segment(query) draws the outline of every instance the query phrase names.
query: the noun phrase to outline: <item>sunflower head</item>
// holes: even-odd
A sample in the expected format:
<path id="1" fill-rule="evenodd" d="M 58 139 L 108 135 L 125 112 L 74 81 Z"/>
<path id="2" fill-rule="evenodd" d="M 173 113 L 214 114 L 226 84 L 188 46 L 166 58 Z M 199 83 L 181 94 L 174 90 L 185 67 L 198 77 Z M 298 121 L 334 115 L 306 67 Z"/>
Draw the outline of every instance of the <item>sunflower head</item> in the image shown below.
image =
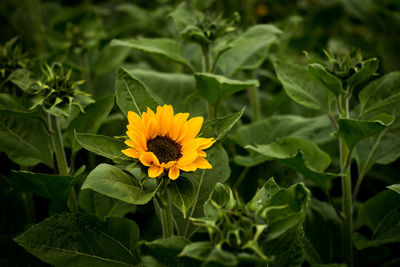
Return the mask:
<path id="1" fill-rule="evenodd" d="M 126 133 L 129 139 L 124 142 L 129 148 L 122 150 L 124 154 L 130 157 L 138 159 L 143 165 L 148 167 L 148 173 L 149 177 L 157 177 L 162 175 L 164 171 L 168 172 L 168 177 L 173 180 L 177 179 L 180 174 L 180 170 L 185 171 L 194 171 L 198 169 L 211 169 L 212 167 L 205 158 L 207 155 L 203 150 L 208 148 L 216 141 L 212 138 L 208 138 L 196 137 L 202 127 L 203 121 L 203 117 L 195 117 L 188 120 L 189 113 L 179 113 L 175 114 L 171 105 L 166 105 L 162 106 L 158 106 L 155 114 L 150 108 L 140 116 L 134 112 L 128 111 L 128 117 L 129 123 L 127 126 L 128 131 Z"/>

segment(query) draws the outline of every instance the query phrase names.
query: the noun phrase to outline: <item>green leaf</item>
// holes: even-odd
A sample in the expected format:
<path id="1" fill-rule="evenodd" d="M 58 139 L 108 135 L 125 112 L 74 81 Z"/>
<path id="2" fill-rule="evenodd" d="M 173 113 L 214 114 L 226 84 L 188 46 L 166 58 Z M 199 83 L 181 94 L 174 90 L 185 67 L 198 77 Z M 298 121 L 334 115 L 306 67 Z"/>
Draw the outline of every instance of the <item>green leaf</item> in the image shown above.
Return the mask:
<path id="1" fill-rule="evenodd" d="M 104 221 L 108 217 L 114 216 L 117 217 L 124 217 L 128 213 L 134 213 L 136 210 L 136 206 L 107 196 L 88 189 L 83 189 L 85 190 L 80 190 L 79 195 L 79 205 L 85 212 L 90 213 L 95 215 Z"/>
<path id="2" fill-rule="evenodd" d="M 191 208 L 195 200 L 195 195 L 194 188 L 190 180 L 184 177 L 180 177 L 179 179 L 170 182 L 167 189 L 170 197 L 171 202 L 181 211 L 184 218 L 186 218 L 187 211 Z"/>
<path id="3" fill-rule="evenodd" d="M 127 163 L 132 162 L 135 160 L 128 157 L 120 151 L 128 147 L 121 141 L 115 138 L 101 135 L 75 133 L 75 137 L 78 143 L 83 147 L 89 151 L 99 155 L 110 159 L 117 163 Z"/>
<path id="4" fill-rule="evenodd" d="M 361 141 L 357 146 L 354 154 L 360 169 L 365 174 L 375 163 L 382 164 L 388 164 L 396 160 L 400 155 L 400 138 L 399 134 L 400 128 L 400 120 L 396 119 L 394 123 L 385 129 L 377 136 L 371 137 Z"/>
<path id="5" fill-rule="evenodd" d="M 392 190 L 398 193 L 399 195 L 400 193 L 400 184 L 392 184 L 394 185 L 387 186 L 387 188 Z"/>
<path id="6" fill-rule="evenodd" d="M 188 95 L 189 95 L 194 91 L 195 87 L 195 81 L 193 76 L 185 74 L 179 73 L 164 73 L 148 70 L 143 70 L 135 69 L 128 72 L 135 78 L 144 84 L 149 90 L 152 94 L 156 95 L 161 99 L 163 103 L 172 104 L 174 111 L 179 112 L 187 112 L 189 106 L 184 102 Z"/>
<path id="7" fill-rule="evenodd" d="M 393 123 L 395 117 L 385 114 L 382 114 L 373 121 L 361 121 L 353 119 L 339 119 L 338 123 L 339 129 L 337 135 L 343 138 L 348 146 L 349 146 L 350 150 L 354 149 L 359 142 L 363 139 L 376 135 L 383 131 L 386 127 Z"/>
<path id="8" fill-rule="evenodd" d="M 123 201 L 127 203 L 139 205 L 145 204 L 151 200 L 158 189 L 154 186 L 148 186 L 151 188 L 146 188 L 145 186 L 140 184 L 134 176 L 130 175 L 111 165 L 105 164 L 100 164 L 90 173 L 83 184 L 81 189 L 90 189 L 103 195 Z"/>
<path id="9" fill-rule="evenodd" d="M 134 222 L 124 218 L 112 217 L 103 222 L 95 216 L 82 213 L 76 213 L 72 214 L 66 213 L 65 214 L 55 215 L 30 228 L 24 233 L 14 239 L 18 244 L 43 261 L 56 266 L 133 266 L 140 261 L 134 251 L 135 246 L 139 239 L 139 230 L 137 226 Z"/>
<path id="10" fill-rule="evenodd" d="M 195 259 L 200 261 L 204 261 L 208 256 L 214 247 L 212 243 L 208 241 L 202 241 L 200 242 L 194 242 L 189 244 L 185 246 L 183 250 L 180 252 L 179 257 L 187 257 Z"/>
<path id="11" fill-rule="evenodd" d="M 83 133 L 96 133 L 101 125 L 105 121 L 109 114 L 114 104 L 115 99 L 114 95 L 110 95 L 97 99 L 95 103 L 91 104 L 85 108 L 85 112 L 78 115 L 69 125 L 67 130 L 67 134 L 70 139 L 72 143 L 72 149 L 76 151 L 80 148 L 74 136 L 74 132 Z"/>
<path id="12" fill-rule="evenodd" d="M 141 250 L 142 254 L 150 255 L 157 259 L 162 261 L 163 263 L 167 263 L 173 261 L 176 256 L 181 252 L 184 247 L 190 243 L 190 241 L 182 237 L 178 236 L 174 236 L 169 238 L 163 239 L 157 239 L 151 242 L 143 241 L 141 245 Z"/>
<path id="13" fill-rule="evenodd" d="M 279 29 L 272 25 L 265 24 L 263 25 L 257 25 L 249 28 L 242 34 L 231 42 L 229 44 L 230 49 L 226 50 L 220 57 L 217 65 L 224 75 L 230 77 L 237 71 L 247 69 L 256 69 L 264 62 L 268 55 L 270 49 L 277 39 L 277 35 L 282 33 Z"/>
<path id="14" fill-rule="evenodd" d="M 279 62 L 275 62 L 275 68 L 278 78 L 282 84 L 284 89 L 288 96 L 298 103 L 311 109 L 319 110 L 320 109 L 324 110 L 328 110 L 329 100 L 329 94 L 332 94 L 320 82 L 316 81 L 314 77 L 309 73 L 305 67 L 291 63 Z"/>
<path id="15" fill-rule="evenodd" d="M 216 141 L 216 142 L 220 141 L 229 133 L 232 128 L 240 119 L 243 114 L 245 107 L 243 107 L 241 111 L 234 113 L 223 118 L 218 118 L 211 120 L 205 121 L 200 132 L 199 136 L 206 137 L 206 138 L 213 137 Z"/>
<path id="16" fill-rule="evenodd" d="M 137 38 L 139 39 L 121 40 L 113 39 L 110 46 L 120 46 L 132 48 L 136 49 L 142 52 L 159 56 L 168 59 L 186 66 L 190 69 L 192 68 L 189 62 L 184 58 L 183 49 L 180 43 L 172 39 L 162 38 Z"/>
<path id="17" fill-rule="evenodd" d="M 391 72 L 376 80 L 368 84 L 364 89 L 360 91 L 359 95 L 359 99 L 361 103 L 361 114 L 375 111 L 375 112 L 379 111 L 380 112 L 384 111 L 390 113 L 396 110 L 400 110 L 397 104 L 400 99 L 400 72 Z"/>
<path id="18" fill-rule="evenodd" d="M 176 9 L 169 14 L 172 18 L 175 26 L 179 32 L 183 31 L 188 25 L 194 25 L 196 24 L 203 19 L 204 15 L 193 7 L 193 5 L 187 2 L 181 2 L 176 8 Z"/>
<path id="19" fill-rule="evenodd" d="M 48 132 L 44 123 L 40 118 L 32 116 L 24 116 L 2 113 L 0 119 L 0 151 L 5 152 L 10 159 L 16 163 L 23 166 L 33 166 L 39 163 L 44 163 L 51 167 L 53 166 L 53 147 L 50 134 Z"/>
<path id="20" fill-rule="evenodd" d="M 325 68 L 325 67 L 320 64 L 316 63 L 312 64 L 308 64 L 308 71 L 324 85 L 329 90 L 337 97 L 343 94 L 344 94 L 344 92 L 341 81 L 333 75 L 328 72 Z"/>
<path id="21" fill-rule="evenodd" d="M 26 69 L 17 69 L 10 74 L 8 78 L 11 82 L 18 86 L 19 88 L 25 92 L 30 93 L 30 89 L 32 85 L 36 82 L 34 79 L 30 78 L 30 71 Z"/>
<path id="22" fill-rule="evenodd" d="M 98 75 L 102 75 L 108 72 L 114 71 L 119 67 L 120 67 L 126 58 L 129 54 L 131 50 L 130 48 L 120 46 L 116 46 L 106 45 L 105 47 L 100 50 L 99 54 L 96 59 L 95 63 L 91 66 L 93 66 L 93 71 Z"/>
<path id="23" fill-rule="evenodd" d="M 39 196 L 51 199 L 56 200 L 62 203 L 66 203 L 71 188 L 75 177 L 69 176 L 64 176 L 45 174 L 35 173 L 24 171 L 12 171 L 12 184 L 13 190 L 20 192 L 33 194 Z"/>
<path id="24" fill-rule="evenodd" d="M 242 81 L 229 79 L 224 76 L 207 73 L 195 73 L 196 87 L 197 92 L 206 100 L 213 105 L 217 105 L 223 98 L 245 89 L 250 87 L 254 87 L 259 86 L 258 80 L 250 80 Z"/>
<path id="25" fill-rule="evenodd" d="M 333 206 L 321 201 L 314 199 L 311 199 L 304 225 L 304 230 L 305 234 L 304 243 L 306 256 L 306 260 L 313 265 L 319 263 L 329 263 L 338 258 L 342 258 L 342 252 L 336 248 L 343 246 L 342 245 L 342 236 L 337 234 L 342 232 L 341 227 L 342 221 L 336 212 Z M 325 238 L 321 238 L 322 235 Z"/>
<path id="26" fill-rule="evenodd" d="M 273 195 L 280 190 L 280 188 L 276 183 L 274 179 L 275 178 L 270 178 L 254 196 L 246 205 L 246 207 L 250 210 L 254 212 L 260 209 L 266 202 L 270 200 Z"/>
<path id="27" fill-rule="evenodd" d="M 157 106 L 159 105 L 150 94 L 145 86 L 141 82 L 136 79 L 123 68 L 119 68 L 117 72 L 115 87 L 115 91 L 116 99 L 118 105 L 124 115 L 127 116 L 128 111 L 132 111 L 139 114 L 147 110 L 147 106 L 155 112 Z"/>
<path id="28" fill-rule="evenodd" d="M 6 94 L 1 93 L 0 96 L 0 112 L 4 112 L 13 114 L 18 115 L 23 115 L 35 112 L 26 107 L 22 102 L 20 97 L 18 97 Z"/>
<path id="29" fill-rule="evenodd" d="M 358 232 L 353 233 L 353 238 L 356 248 L 360 250 L 370 247 L 380 246 L 388 243 L 399 242 L 400 240 L 400 210 L 399 212 L 400 204 L 400 195 L 392 190 L 388 190 L 381 192 L 361 205 L 358 210 L 358 220 L 356 223 L 359 227 L 364 226 L 368 227 L 372 233 L 368 236 L 363 235 Z"/>
<path id="30" fill-rule="evenodd" d="M 354 87 L 373 75 L 378 68 L 379 66 L 379 62 L 377 58 L 372 58 L 365 61 L 365 65 L 363 66 L 361 70 L 358 71 L 349 78 L 346 82 L 347 82 L 349 86 Z"/>
<path id="31" fill-rule="evenodd" d="M 246 148 L 261 154 L 265 156 L 275 158 L 297 171 L 303 174 L 307 178 L 311 179 L 320 187 L 325 190 L 327 189 L 327 182 L 340 175 L 331 173 L 325 173 L 324 171 L 330 164 L 331 160 L 328 154 L 320 149 L 316 144 L 308 140 L 291 137 L 278 139 L 274 142 L 267 145 L 259 145 L 253 146 L 249 145 L 244 148 Z"/>

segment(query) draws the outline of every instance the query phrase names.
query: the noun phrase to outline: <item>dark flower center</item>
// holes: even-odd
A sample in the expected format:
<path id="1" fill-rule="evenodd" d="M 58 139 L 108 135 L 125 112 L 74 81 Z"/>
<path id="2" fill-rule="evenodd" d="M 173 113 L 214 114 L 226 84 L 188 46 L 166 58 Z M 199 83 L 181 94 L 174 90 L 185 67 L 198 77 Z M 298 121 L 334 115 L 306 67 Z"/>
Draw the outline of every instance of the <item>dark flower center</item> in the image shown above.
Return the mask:
<path id="1" fill-rule="evenodd" d="M 181 157 L 182 156 L 181 151 L 182 145 L 178 144 L 169 138 L 164 136 L 156 136 L 156 137 L 147 141 L 147 146 L 148 150 L 154 153 L 158 159 L 161 164 L 163 162 L 166 163 L 170 161 L 175 161 Z"/>

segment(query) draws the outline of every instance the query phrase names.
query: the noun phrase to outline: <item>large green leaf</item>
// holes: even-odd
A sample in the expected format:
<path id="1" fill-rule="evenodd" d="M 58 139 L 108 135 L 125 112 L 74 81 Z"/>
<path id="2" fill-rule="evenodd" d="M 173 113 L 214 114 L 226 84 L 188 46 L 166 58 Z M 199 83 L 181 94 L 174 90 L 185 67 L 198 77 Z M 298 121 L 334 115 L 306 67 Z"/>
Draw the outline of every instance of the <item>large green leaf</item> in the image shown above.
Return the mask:
<path id="1" fill-rule="evenodd" d="M 128 213 L 134 213 L 136 210 L 136 206 L 107 196 L 88 189 L 83 189 L 85 190 L 80 190 L 79 195 L 79 205 L 85 212 L 90 213 L 95 215 L 104 221 L 108 217 L 114 216 L 119 217 L 124 217 Z"/>
<path id="2" fill-rule="evenodd" d="M 162 266 L 174 266 L 174 262 L 176 267 L 176 256 L 181 252 L 184 247 L 190 243 L 190 241 L 180 236 L 173 236 L 173 237 L 162 239 L 157 239 L 150 242 L 144 241 L 142 242 L 140 247 L 141 249 L 141 253 L 146 255 L 150 255 L 160 261 L 165 265 Z"/>
<path id="3" fill-rule="evenodd" d="M 330 164 L 331 160 L 328 154 L 320 149 L 318 146 L 309 140 L 292 137 L 285 137 L 287 138 L 278 139 L 274 142 L 267 145 L 258 145 L 254 146 L 250 145 L 246 146 L 246 148 L 268 157 L 275 158 L 292 168 L 301 173 L 307 178 L 312 180 L 323 189 L 326 190 L 328 181 L 338 176 L 338 174 L 326 173 L 324 171 Z"/>
<path id="4" fill-rule="evenodd" d="M 320 109 L 324 110 L 328 110 L 329 100 L 330 91 L 322 84 L 318 81 L 309 73 L 305 67 L 291 63 L 281 62 L 275 62 L 275 68 L 278 78 L 282 84 L 288 96 L 298 103 L 311 109 L 315 109 L 316 110 Z"/>
<path id="5" fill-rule="evenodd" d="M 115 138 L 101 135 L 75 133 L 75 137 L 78 143 L 83 147 L 89 151 L 99 155 L 110 159 L 117 163 L 126 163 L 133 162 L 133 159 L 128 157 L 121 152 L 122 150 L 128 147 L 121 141 Z"/>
<path id="6" fill-rule="evenodd" d="M 18 97 L 7 94 L 1 93 L 0 96 L 0 112 L 2 112 L 22 115 L 35 112 L 36 111 L 30 110 L 29 111 L 29 106 L 25 105 L 24 106 L 23 99 L 21 102 L 21 97 Z"/>
<path id="7" fill-rule="evenodd" d="M 204 15 L 199 11 L 195 9 L 191 3 L 186 2 L 182 2 L 175 8 L 176 9 L 169 14 L 172 18 L 175 26 L 179 32 L 183 31 L 188 25 L 194 25 L 196 24 L 203 19 Z"/>
<path id="8" fill-rule="evenodd" d="M 184 102 L 188 95 L 194 92 L 195 84 L 194 76 L 185 74 L 177 73 L 163 73 L 150 70 L 143 70 L 135 69 L 129 72 L 133 77 L 137 79 L 145 85 L 149 90 L 163 101 L 163 103 L 172 104 L 174 111 L 179 112 L 187 112 L 187 107 L 188 105 Z M 200 105 L 201 107 L 205 108 L 204 106 Z"/>
<path id="9" fill-rule="evenodd" d="M 67 131 L 67 135 L 70 139 L 72 144 L 72 149 L 77 151 L 80 147 L 75 139 L 74 132 L 83 133 L 96 133 L 101 125 L 107 118 L 114 104 L 115 99 L 114 95 L 110 95 L 97 99 L 95 103 L 91 104 L 85 108 L 85 112 L 78 115 L 69 125 Z"/>
<path id="10" fill-rule="evenodd" d="M 121 66 L 125 59 L 129 54 L 131 49 L 127 47 L 117 46 L 105 45 L 101 50 L 96 58 L 95 63 L 91 66 L 93 66 L 93 71 L 98 75 L 102 75 L 106 73 L 111 71 L 115 71 L 117 68 Z"/>
<path id="11" fill-rule="evenodd" d="M 316 63 L 308 65 L 308 71 L 324 85 L 325 85 L 328 90 L 329 90 L 337 97 L 344 93 L 344 92 L 341 81 L 332 74 L 328 72 L 325 68 L 325 67 L 320 64 Z"/>
<path id="12" fill-rule="evenodd" d="M 400 195 L 392 190 L 387 190 L 382 192 L 381 192 L 361 205 L 358 210 L 358 215 L 356 224 L 358 227 L 365 226 L 370 229 L 371 233 L 370 235 L 366 236 L 358 232 L 354 233 L 353 238 L 356 248 L 360 250 L 366 248 L 380 246 L 388 243 L 399 242 L 400 240 L 400 210 L 399 212 L 400 204 Z"/>
<path id="13" fill-rule="evenodd" d="M 76 213 L 72 214 L 66 213 L 65 214 L 55 215 L 30 228 L 24 233 L 15 238 L 15 241 L 29 252 L 47 263 L 57 266 L 134 266 L 140 262 L 134 250 L 139 238 L 139 231 L 138 227 L 134 222 L 124 218 L 112 217 L 103 222 L 95 216 L 83 213 Z"/>
<path id="14" fill-rule="evenodd" d="M 232 128 L 240 119 L 243 114 L 245 107 L 243 107 L 241 111 L 234 113 L 223 118 L 218 118 L 206 121 L 204 123 L 201 130 L 199 135 L 207 138 L 212 137 L 217 141 L 215 142 L 221 141 L 229 132 Z"/>
<path id="15" fill-rule="evenodd" d="M 170 182 L 167 189 L 172 204 L 173 204 L 181 211 L 184 218 L 186 218 L 187 211 L 191 208 L 195 200 L 195 195 L 194 188 L 191 181 L 187 178 L 185 177 L 180 177 L 179 179 Z"/>
<path id="16" fill-rule="evenodd" d="M 377 136 L 371 137 L 361 141 L 357 146 L 355 152 L 355 157 L 358 163 L 360 171 L 361 169 L 364 174 L 376 163 L 381 164 L 388 164 L 396 160 L 400 155 L 400 138 L 399 134 L 400 128 L 400 120 L 396 118 L 396 121 L 385 129 Z"/>
<path id="17" fill-rule="evenodd" d="M 150 94 L 147 88 L 138 80 L 133 77 L 128 71 L 121 67 L 117 72 L 115 87 L 115 91 L 116 99 L 118 105 L 124 115 L 127 116 L 128 111 L 132 111 L 139 114 L 147 110 L 147 107 L 151 108 L 154 112 L 159 104 Z"/>
<path id="18" fill-rule="evenodd" d="M 342 222 L 335 210 L 334 207 L 325 202 L 319 201 L 315 199 L 311 199 L 304 225 L 305 237 L 304 241 L 306 260 L 311 264 L 331 263 L 338 258 L 342 258 L 342 251 L 337 249 L 342 246 L 342 236 L 337 234 L 341 232 L 341 228 Z M 321 238 L 322 235 L 325 238 Z"/>
<path id="19" fill-rule="evenodd" d="M 338 123 L 339 129 L 337 135 L 343 138 L 351 150 L 354 149 L 359 142 L 364 139 L 378 134 L 384 130 L 388 126 L 393 123 L 395 117 L 385 114 L 382 114 L 373 121 L 361 121 L 353 119 L 339 119 Z"/>
<path id="20" fill-rule="evenodd" d="M 36 82 L 34 79 L 30 78 L 31 73 L 29 70 L 25 69 L 17 69 L 11 73 L 8 78 L 11 82 L 18 86 L 19 88 L 25 92 L 30 93 L 31 93 L 30 87 Z"/>
<path id="21" fill-rule="evenodd" d="M 207 73 L 195 73 L 196 87 L 197 93 L 213 105 L 217 105 L 223 98 L 245 89 L 250 87 L 254 87 L 259 86 L 258 80 L 250 80 L 242 81 L 229 79 L 224 76 Z"/>
<path id="22" fill-rule="evenodd" d="M 180 43 L 172 39 L 162 38 L 137 38 L 139 39 L 121 40 L 112 40 L 111 46 L 121 46 L 126 47 L 133 48 L 145 53 L 157 55 L 173 61 L 179 63 L 191 68 L 190 62 L 186 60 L 183 53 L 183 49 Z"/>
<path id="23" fill-rule="evenodd" d="M 103 195 L 123 201 L 127 203 L 141 205 L 145 204 L 151 200 L 157 191 L 156 186 L 149 181 L 148 183 L 140 184 L 138 180 L 133 176 L 122 171 L 116 167 L 106 164 L 100 164 L 90 173 L 83 184 L 81 189 L 90 189 Z"/>
<path id="24" fill-rule="evenodd" d="M 66 203 L 72 184 L 75 178 L 71 176 L 64 176 L 45 174 L 35 173 L 24 171 L 12 171 L 12 185 L 13 189 L 20 192 L 33 194 L 39 196 L 59 201 L 61 203 Z"/>
<path id="25" fill-rule="evenodd" d="M 40 163 L 44 163 L 51 167 L 53 166 L 53 148 L 50 134 L 49 134 L 43 121 L 39 117 L 22 115 L 18 115 L 2 113 L 0 120 L 0 151 L 5 152 L 10 159 L 19 165 L 28 166 L 32 166 Z"/>
<path id="26" fill-rule="evenodd" d="M 223 74 L 229 77 L 239 70 L 248 69 L 256 69 L 264 62 L 268 55 L 270 48 L 277 40 L 277 35 L 281 34 L 281 31 L 273 25 L 263 24 L 265 25 L 257 25 L 249 28 L 242 34 L 231 42 L 229 44 L 229 49 L 221 55 L 217 64 L 218 68 L 222 71 Z"/>
<path id="27" fill-rule="evenodd" d="M 376 80 L 370 83 L 359 93 L 359 97 L 361 104 L 361 113 L 365 113 L 381 111 L 385 111 L 391 113 L 396 110 L 399 111 L 398 102 L 400 99 L 400 72 L 391 72 Z"/>

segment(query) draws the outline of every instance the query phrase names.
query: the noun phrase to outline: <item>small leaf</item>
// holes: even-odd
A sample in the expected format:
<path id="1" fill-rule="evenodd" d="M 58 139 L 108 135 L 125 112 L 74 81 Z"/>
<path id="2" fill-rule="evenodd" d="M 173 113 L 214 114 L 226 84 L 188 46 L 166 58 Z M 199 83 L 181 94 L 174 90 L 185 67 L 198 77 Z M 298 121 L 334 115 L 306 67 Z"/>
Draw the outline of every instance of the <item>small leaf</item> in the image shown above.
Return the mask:
<path id="1" fill-rule="evenodd" d="M 185 2 L 181 2 L 176 8 L 176 9 L 169 14 L 172 18 L 174 22 L 175 26 L 179 32 L 183 31 L 188 25 L 194 25 L 196 24 L 203 19 L 204 15 L 193 7 L 194 6 L 189 3 Z"/>
<path id="2" fill-rule="evenodd" d="M 184 177 L 180 177 L 179 179 L 170 182 L 167 189 L 170 197 L 171 202 L 181 211 L 184 218 L 186 218 L 187 211 L 191 208 L 195 200 L 195 195 L 194 188 L 190 180 Z"/>
<path id="3" fill-rule="evenodd" d="M 248 209 L 254 212 L 258 210 L 269 200 L 270 200 L 273 195 L 280 190 L 280 188 L 276 183 L 274 179 L 275 178 L 270 178 L 263 186 L 246 205 Z"/>
<path id="4" fill-rule="evenodd" d="M 339 129 L 337 135 L 343 138 L 351 150 L 363 139 L 379 134 L 382 131 L 388 126 L 393 123 L 395 117 L 385 114 L 382 114 L 373 121 L 361 121 L 353 119 L 339 119 L 338 123 Z"/>
<path id="5" fill-rule="evenodd" d="M 379 66 L 379 62 L 377 58 L 372 58 L 367 60 L 366 60 L 365 64 L 362 68 L 362 69 L 353 74 L 348 80 L 347 78 L 347 84 L 348 82 L 349 86 L 354 87 L 370 77 L 375 73 Z"/>
<path id="6" fill-rule="evenodd" d="M 372 233 L 370 236 L 365 236 L 358 232 L 353 233 L 353 238 L 356 248 L 360 250 L 366 248 L 380 246 L 389 243 L 400 242 L 400 227 L 399 223 L 400 219 L 400 214 L 399 210 L 400 206 L 400 195 L 392 190 L 387 190 L 382 192 L 381 192 L 361 205 L 358 210 L 358 221 L 355 223 L 360 227 L 364 225 L 370 229 Z"/>
<path id="7" fill-rule="evenodd" d="M 340 175 L 331 173 L 325 173 L 324 171 L 330 164 L 331 160 L 328 154 L 320 149 L 317 145 L 310 141 L 303 139 L 291 137 L 279 139 L 272 143 L 267 145 L 246 146 L 245 148 L 259 153 L 265 156 L 275 158 L 299 172 L 303 174 L 307 178 L 311 179 L 320 187 L 325 190 L 327 189 L 327 182 Z"/>
<path id="8" fill-rule="evenodd" d="M 56 200 L 62 203 L 66 203 L 72 184 L 75 178 L 71 176 L 66 176 L 54 175 L 35 173 L 24 171 L 12 171 L 12 185 L 13 189 L 19 192 L 28 193 L 47 198 L 51 199 Z"/>
<path id="9" fill-rule="evenodd" d="M 80 113 L 69 125 L 67 130 L 67 134 L 72 142 L 72 147 L 75 151 L 80 148 L 74 137 L 74 131 L 80 133 L 96 133 L 101 125 L 107 118 L 114 104 L 115 99 L 114 95 L 110 95 L 97 99 L 95 103 L 91 104 L 85 108 L 85 113 Z"/>
<path id="10" fill-rule="evenodd" d="M 26 69 L 17 69 L 10 74 L 8 78 L 11 82 L 18 86 L 19 88 L 25 92 L 30 93 L 31 93 L 30 89 L 32 85 L 36 82 L 34 79 L 30 78 L 30 74 L 32 73 Z"/>
<path id="11" fill-rule="evenodd" d="M 259 86 L 258 80 L 250 80 L 242 81 L 229 79 L 224 76 L 207 73 L 195 73 L 196 87 L 197 92 L 205 99 L 210 103 L 214 105 L 217 105 L 221 99 L 228 96 L 245 89 L 251 87 L 255 87 Z"/>
<path id="12" fill-rule="evenodd" d="M 132 111 L 139 114 L 147 110 L 147 106 L 155 112 L 157 106 L 159 105 L 150 94 L 145 86 L 141 82 L 134 78 L 124 68 L 120 68 L 117 72 L 115 87 L 115 91 L 116 99 L 118 105 L 124 115 L 127 116 L 128 111 Z"/>
<path id="13" fill-rule="evenodd" d="M 229 132 L 232 128 L 240 119 L 243 114 L 245 107 L 243 107 L 241 111 L 234 113 L 223 118 L 218 118 L 211 120 L 205 121 L 202 127 L 201 131 L 199 135 L 207 138 L 212 137 L 217 141 L 217 142 L 222 140 Z"/>
<path id="14" fill-rule="evenodd" d="M 145 188 L 132 176 L 111 165 L 105 164 L 100 164 L 90 173 L 83 184 L 81 189 L 90 189 L 103 195 L 123 201 L 127 203 L 139 205 L 145 204 L 151 200 L 157 191 L 155 185 L 150 188 Z"/>
<path id="15" fill-rule="evenodd" d="M 6 94 L 1 93 L 0 96 L 0 112 L 4 112 L 19 115 L 24 115 L 26 114 L 31 113 L 34 111 L 28 109 L 22 102 L 20 97 L 18 97 Z"/>
<path id="16" fill-rule="evenodd" d="M 88 266 L 133 266 L 140 262 L 134 251 L 136 244 L 139 239 L 139 231 L 138 227 L 134 222 L 124 218 L 112 217 L 103 222 L 95 216 L 83 213 L 65 214 L 55 215 L 30 228 L 24 233 L 14 239 L 17 243 L 23 247 L 29 252 L 43 261 L 56 266 L 77 266 L 81 267 Z"/>
<path id="17" fill-rule="evenodd" d="M 162 38 L 137 38 L 139 39 L 121 40 L 113 39 L 110 46 L 121 46 L 126 47 L 133 48 L 145 53 L 157 55 L 173 61 L 181 64 L 191 69 L 190 63 L 185 59 L 182 46 L 176 41 L 172 39 Z"/>
<path id="18" fill-rule="evenodd" d="M 99 155 L 110 159 L 117 163 L 127 163 L 132 162 L 135 160 L 128 157 L 121 152 L 121 150 L 128 148 L 124 143 L 119 140 L 115 138 L 101 135 L 75 133 L 75 137 L 78 143 L 83 147 L 89 151 Z"/>
<path id="19" fill-rule="evenodd" d="M 298 103 L 311 109 L 320 110 L 318 109 L 326 110 L 328 109 L 329 101 L 329 97 L 330 91 L 325 88 L 320 82 L 316 81 L 312 75 L 303 67 L 299 65 L 281 62 L 276 62 L 275 67 L 276 72 L 278 78 L 282 84 L 284 89 L 288 96 Z"/>
<path id="20" fill-rule="evenodd" d="M 113 216 L 118 217 L 124 217 L 128 213 L 134 213 L 136 210 L 136 206 L 107 196 L 88 189 L 83 189 L 85 190 L 80 190 L 79 195 L 79 205 L 85 212 L 90 213 L 95 215 L 101 219 L 104 220 L 109 217 Z"/>
<path id="21" fill-rule="evenodd" d="M 324 85 L 325 85 L 328 90 L 329 90 L 337 97 L 344 93 L 344 92 L 341 81 L 333 75 L 328 72 L 321 64 L 316 63 L 308 65 L 308 71 Z"/>
<path id="22" fill-rule="evenodd" d="M 394 185 L 387 186 L 387 188 L 392 190 L 399 194 L 400 194 L 400 184 L 392 184 Z"/>

